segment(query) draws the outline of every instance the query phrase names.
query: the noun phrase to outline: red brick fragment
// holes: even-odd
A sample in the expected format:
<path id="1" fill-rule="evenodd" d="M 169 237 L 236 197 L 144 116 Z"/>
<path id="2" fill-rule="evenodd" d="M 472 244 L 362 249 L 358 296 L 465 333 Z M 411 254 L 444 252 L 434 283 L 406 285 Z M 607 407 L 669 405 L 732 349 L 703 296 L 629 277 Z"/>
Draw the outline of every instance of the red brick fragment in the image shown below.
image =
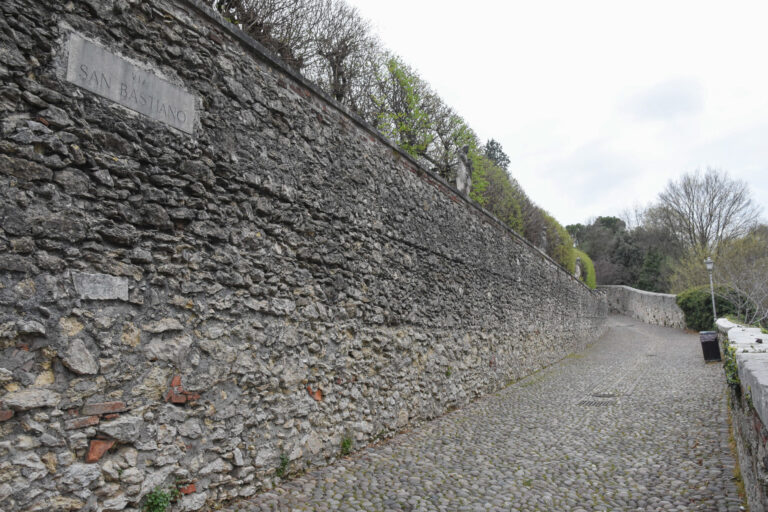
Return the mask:
<path id="1" fill-rule="evenodd" d="M 175 388 L 171 388 L 166 395 L 165 400 L 172 403 L 178 404 L 182 404 L 186 403 L 187 399 L 186 395 L 182 393 L 175 392 Z"/>
<path id="2" fill-rule="evenodd" d="M 196 492 L 196 485 L 195 483 L 191 483 L 178 489 L 181 494 L 187 495 Z"/>
<path id="3" fill-rule="evenodd" d="M 183 404 L 189 401 L 194 401 L 200 399 L 200 394 L 195 392 L 186 391 L 183 387 L 180 375 L 176 375 L 171 379 L 170 388 L 166 395 L 165 400 L 172 403 L 179 404 Z"/>
<path id="4" fill-rule="evenodd" d="M 319 402 L 323 400 L 323 393 L 321 389 L 319 388 L 314 391 L 312 390 L 311 386 L 307 385 L 307 390 L 309 394 L 314 400 Z"/>
<path id="5" fill-rule="evenodd" d="M 105 420 L 109 420 L 114 419 L 120 416 L 119 414 L 115 413 L 110 413 L 112 414 L 107 414 L 103 415 L 103 417 Z"/>
<path id="6" fill-rule="evenodd" d="M 70 430 L 82 428 L 98 424 L 100 420 L 99 416 L 92 416 L 80 417 L 65 421 L 64 430 Z"/>
<path id="7" fill-rule="evenodd" d="M 96 462 L 115 444 L 116 440 L 109 440 L 95 439 L 90 441 L 89 448 L 85 461 L 89 463 Z"/>
<path id="8" fill-rule="evenodd" d="M 112 402 L 108 402 L 87 404 L 82 407 L 81 414 L 87 416 L 121 412 L 126 410 L 126 406 L 125 402 L 119 401 L 114 401 Z"/>
<path id="9" fill-rule="evenodd" d="M 14 411 L 12 410 L 0 410 L 0 422 L 2 422 L 6 421 L 10 419 L 14 416 Z"/>

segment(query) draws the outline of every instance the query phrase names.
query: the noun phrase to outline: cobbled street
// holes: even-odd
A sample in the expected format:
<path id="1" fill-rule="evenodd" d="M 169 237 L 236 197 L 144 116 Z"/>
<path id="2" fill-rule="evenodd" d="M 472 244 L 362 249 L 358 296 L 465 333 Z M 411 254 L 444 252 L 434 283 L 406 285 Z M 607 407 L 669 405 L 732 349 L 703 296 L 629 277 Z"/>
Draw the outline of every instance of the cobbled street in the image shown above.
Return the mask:
<path id="1" fill-rule="evenodd" d="M 734 481 L 734 459 L 730 451 L 724 378 L 720 363 L 704 364 L 697 335 L 641 323 L 628 317 L 612 316 L 607 333 L 587 349 L 479 401 L 408 431 L 381 445 L 370 447 L 330 466 L 311 471 L 257 497 L 229 505 L 228 510 L 253 511 L 571 511 L 665 510 L 740 511 L 740 501 Z"/>

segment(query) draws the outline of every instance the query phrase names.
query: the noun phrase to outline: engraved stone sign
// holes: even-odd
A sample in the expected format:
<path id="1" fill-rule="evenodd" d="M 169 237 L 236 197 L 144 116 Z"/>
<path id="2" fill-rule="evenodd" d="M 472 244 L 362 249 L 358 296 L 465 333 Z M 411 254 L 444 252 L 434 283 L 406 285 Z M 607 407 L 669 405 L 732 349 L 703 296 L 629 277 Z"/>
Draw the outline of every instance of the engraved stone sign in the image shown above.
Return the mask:
<path id="1" fill-rule="evenodd" d="M 69 53 L 66 80 L 101 96 L 142 114 L 162 122 L 192 135 L 196 117 L 195 97 L 179 87 L 157 76 L 148 70 L 138 66 L 98 45 L 73 33 L 69 41 Z"/>

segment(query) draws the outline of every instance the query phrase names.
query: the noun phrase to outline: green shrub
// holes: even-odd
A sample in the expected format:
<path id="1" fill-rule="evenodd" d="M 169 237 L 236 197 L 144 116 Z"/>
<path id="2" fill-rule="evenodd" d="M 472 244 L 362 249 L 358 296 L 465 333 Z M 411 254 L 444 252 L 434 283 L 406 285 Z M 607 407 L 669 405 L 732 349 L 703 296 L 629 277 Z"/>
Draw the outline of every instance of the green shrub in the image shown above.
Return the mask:
<path id="1" fill-rule="evenodd" d="M 350 454 L 352 449 L 352 441 L 351 437 L 347 436 L 346 436 L 342 439 L 341 443 L 340 452 L 342 456 L 346 456 Z"/>
<path id="2" fill-rule="evenodd" d="M 576 257 L 580 258 L 581 264 L 581 280 L 592 289 L 596 289 L 596 276 L 593 262 L 587 254 L 577 249 L 574 249 Z"/>
<path id="3" fill-rule="evenodd" d="M 159 486 L 147 495 L 142 510 L 145 512 L 166 512 L 173 502 L 177 501 L 180 496 L 180 493 L 178 489 L 174 487 L 167 492 L 162 490 Z"/>
<path id="4" fill-rule="evenodd" d="M 686 326 L 691 329 L 699 331 L 713 329 L 715 321 L 713 317 L 710 290 L 708 285 L 691 288 L 677 295 L 677 303 L 683 311 L 685 318 Z M 731 300 L 727 298 L 733 293 L 724 287 L 716 287 L 715 292 L 715 299 L 718 316 L 723 316 L 736 313 L 737 309 Z"/>
<path id="5" fill-rule="evenodd" d="M 475 150 L 470 150 L 469 154 L 472 164 L 472 189 L 470 197 L 492 213 L 501 221 L 511 228 L 519 233 L 523 233 L 522 200 L 523 194 L 516 181 L 508 175 L 506 171 L 485 156 Z"/>
<path id="6" fill-rule="evenodd" d="M 724 358 L 724 369 L 726 376 L 727 383 L 736 390 L 740 390 L 740 379 L 738 373 L 738 368 L 735 355 L 736 355 L 736 349 L 734 345 L 730 343 L 728 339 L 725 339 L 723 346 Z"/>
<path id="7" fill-rule="evenodd" d="M 546 252 L 557 262 L 571 273 L 575 272 L 575 266 L 576 254 L 573 245 L 573 241 L 568 231 L 551 216 L 545 212 L 543 216 L 546 224 L 547 240 L 547 248 Z"/>
<path id="8" fill-rule="evenodd" d="M 286 475 L 290 462 L 289 457 L 285 454 L 280 454 L 280 462 L 278 467 L 275 472 L 276 476 L 282 478 Z"/>

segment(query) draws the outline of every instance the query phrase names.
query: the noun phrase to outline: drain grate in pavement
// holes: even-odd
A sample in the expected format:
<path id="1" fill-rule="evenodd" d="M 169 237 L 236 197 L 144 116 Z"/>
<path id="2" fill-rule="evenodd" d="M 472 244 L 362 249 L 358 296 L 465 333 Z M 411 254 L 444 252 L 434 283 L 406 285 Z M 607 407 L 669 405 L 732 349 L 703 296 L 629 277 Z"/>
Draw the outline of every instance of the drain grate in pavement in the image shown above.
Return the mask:
<path id="1" fill-rule="evenodd" d="M 613 401 L 593 400 L 581 400 L 581 401 L 577 403 L 577 405 L 586 406 L 606 406 L 613 405 L 617 402 Z"/>

